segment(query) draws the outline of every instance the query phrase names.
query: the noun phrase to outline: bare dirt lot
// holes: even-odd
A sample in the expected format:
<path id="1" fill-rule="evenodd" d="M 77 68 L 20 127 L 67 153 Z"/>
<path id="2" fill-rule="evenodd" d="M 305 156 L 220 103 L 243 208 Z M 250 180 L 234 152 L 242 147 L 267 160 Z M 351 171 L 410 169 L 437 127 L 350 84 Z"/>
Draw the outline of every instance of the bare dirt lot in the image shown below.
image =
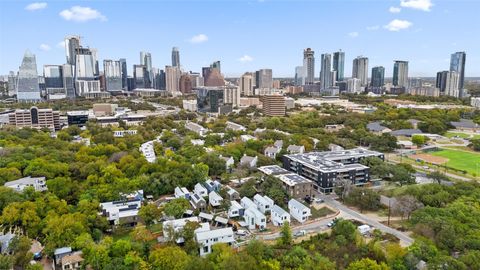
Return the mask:
<path id="1" fill-rule="evenodd" d="M 449 161 L 449 159 L 447 158 L 435 156 L 427 154 L 416 154 L 409 156 L 409 157 L 416 160 L 418 159 L 429 163 L 436 164 L 443 164 Z"/>

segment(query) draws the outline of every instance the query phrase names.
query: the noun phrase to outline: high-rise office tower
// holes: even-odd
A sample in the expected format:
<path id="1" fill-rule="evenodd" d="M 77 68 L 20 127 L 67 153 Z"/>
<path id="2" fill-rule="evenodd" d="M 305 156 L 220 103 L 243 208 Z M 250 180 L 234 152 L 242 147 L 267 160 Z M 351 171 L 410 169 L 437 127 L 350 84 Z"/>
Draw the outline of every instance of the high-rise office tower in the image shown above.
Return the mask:
<path id="1" fill-rule="evenodd" d="M 272 116 L 285 116 L 286 110 L 285 99 L 286 98 L 281 95 L 265 95 L 260 98 L 263 106 L 263 112 L 265 115 Z"/>
<path id="2" fill-rule="evenodd" d="M 384 86 L 384 80 L 385 68 L 382 66 L 375 66 L 377 67 L 373 67 L 372 70 L 371 86 L 375 88 L 382 87 Z"/>
<path id="3" fill-rule="evenodd" d="M 21 66 L 20 65 L 17 80 L 16 92 L 17 94 L 17 100 L 20 102 L 36 102 L 41 101 L 40 91 L 37 70 L 36 59 L 35 55 L 31 53 L 27 50 L 24 55 Z"/>
<path id="4" fill-rule="evenodd" d="M 16 94 L 17 84 L 17 75 L 12 71 L 10 71 L 8 77 L 8 95 L 11 96 L 15 95 Z"/>
<path id="5" fill-rule="evenodd" d="M 72 65 L 68 64 L 64 64 L 63 67 L 63 85 L 65 89 L 66 97 L 66 98 L 70 99 L 74 99 L 76 95 L 75 90 L 75 83 L 73 70 Z"/>
<path id="6" fill-rule="evenodd" d="M 453 97 L 460 98 L 461 91 L 460 86 L 461 79 L 460 73 L 459 73 L 455 71 L 449 71 L 446 75 L 445 91 L 445 95 L 451 96 Z"/>
<path id="7" fill-rule="evenodd" d="M 178 47 L 173 47 L 172 50 L 172 65 L 173 67 L 177 67 L 180 68 L 180 56 Z"/>
<path id="8" fill-rule="evenodd" d="M 438 88 L 442 94 L 443 93 L 444 93 L 446 89 L 446 84 L 447 76 L 449 75 L 449 71 L 439 71 L 441 72 L 437 72 L 436 81 L 436 88 Z"/>
<path id="9" fill-rule="evenodd" d="M 465 52 L 456 52 L 451 55 L 450 67 L 450 71 L 454 71 L 458 73 L 459 79 L 459 97 L 462 98 L 465 96 L 464 89 L 465 70 L 466 54 Z"/>
<path id="10" fill-rule="evenodd" d="M 75 71 L 75 76 L 76 80 L 94 80 L 95 78 L 95 60 L 90 49 L 79 47 L 81 48 L 77 48 L 76 52 Z"/>
<path id="11" fill-rule="evenodd" d="M 332 64 L 331 59 L 331 54 L 326 53 L 321 55 L 321 68 L 320 77 L 321 89 L 327 89 L 333 86 L 331 64 Z"/>
<path id="12" fill-rule="evenodd" d="M 105 88 L 108 91 L 115 91 L 122 90 L 122 68 L 121 64 L 123 64 L 119 61 L 111 60 L 104 60 L 103 64 L 104 66 Z"/>
<path id="13" fill-rule="evenodd" d="M 336 72 L 335 81 L 343 81 L 344 79 L 344 68 L 345 54 L 343 51 L 339 50 L 338 52 L 334 52 L 333 57 L 333 71 L 335 71 Z"/>
<path id="14" fill-rule="evenodd" d="M 315 80 L 314 75 L 315 77 L 315 64 L 314 51 L 310 49 L 312 48 L 308 48 L 304 50 L 304 54 L 303 63 L 305 80 L 304 83 L 307 84 L 313 84 Z"/>
<path id="15" fill-rule="evenodd" d="M 166 75 L 164 71 L 165 70 L 158 70 L 158 71 L 155 75 L 155 89 L 160 90 L 165 90 L 166 88 Z"/>
<path id="16" fill-rule="evenodd" d="M 63 82 L 64 82 L 63 75 L 63 65 L 45 65 L 43 69 L 43 75 L 45 83 L 45 88 L 48 99 L 66 98 L 66 93 Z"/>
<path id="17" fill-rule="evenodd" d="M 70 65 L 74 66 L 76 61 L 76 52 L 79 47 L 80 49 L 80 36 L 69 36 L 65 38 L 66 61 Z"/>
<path id="18" fill-rule="evenodd" d="M 217 60 L 218 61 L 214 61 L 210 66 L 212 68 L 214 68 L 218 70 L 221 75 L 221 62 Z"/>
<path id="19" fill-rule="evenodd" d="M 167 92 L 168 92 L 174 95 L 179 91 L 179 82 L 181 74 L 181 72 L 180 68 L 171 66 L 166 66 L 165 68 L 166 88 Z"/>
<path id="20" fill-rule="evenodd" d="M 408 86 L 408 61 L 401 61 L 397 60 L 394 62 L 393 81 L 393 85 L 396 87 L 403 87 L 407 88 Z"/>
<path id="21" fill-rule="evenodd" d="M 261 69 L 258 71 L 256 71 L 256 87 L 259 88 L 272 88 L 273 86 L 272 69 Z"/>
<path id="22" fill-rule="evenodd" d="M 253 96 L 254 94 L 253 77 L 251 73 L 245 73 L 240 77 L 239 82 L 240 94 L 243 96 Z"/>
<path id="23" fill-rule="evenodd" d="M 240 103 L 240 91 L 239 87 L 233 86 L 225 86 L 223 90 L 224 90 L 224 103 L 227 104 L 232 104 L 232 107 L 237 107 Z"/>
<path id="24" fill-rule="evenodd" d="M 147 67 L 144 65 L 135 65 L 133 66 L 134 80 L 134 85 L 135 89 L 140 88 L 148 88 L 149 82 L 149 75 L 147 71 Z"/>
<path id="25" fill-rule="evenodd" d="M 295 69 L 295 82 L 294 82 L 296 86 L 300 86 L 305 84 L 304 81 L 304 67 L 302 66 L 297 66 Z"/>
<path id="26" fill-rule="evenodd" d="M 146 75 L 147 80 L 145 83 L 145 87 L 142 88 L 152 88 L 153 75 L 152 70 L 152 58 L 150 53 L 142 51 L 141 53 L 140 51 L 140 65 L 144 65 L 146 67 L 147 77 Z"/>
<path id="27" fill-rule="evenodd" d="M 364 87 L 368 85 L 368 57 L 359 56 L 353 60 L 352 77 L 353 78 L 361 79 L 360 80 L 361 86 Z"/>
<path id="28" fill-rule="evenodd" d="M 124 58 L 122 58 L 118 61 L 120 61 L 121 69 L 122 75 L 121 73 L 122 79 L 122 88 L 123 90 L 127 90 L 128 88 L 128 79 L 127 66 L 126 59 Z"/>
<path id="29" fill-rule="evenodd" d="M 352 78 L 347 80 L 347 92 L 350 93 L 360 93 L 361 91 L 361 80 L 356 78 Z"/>

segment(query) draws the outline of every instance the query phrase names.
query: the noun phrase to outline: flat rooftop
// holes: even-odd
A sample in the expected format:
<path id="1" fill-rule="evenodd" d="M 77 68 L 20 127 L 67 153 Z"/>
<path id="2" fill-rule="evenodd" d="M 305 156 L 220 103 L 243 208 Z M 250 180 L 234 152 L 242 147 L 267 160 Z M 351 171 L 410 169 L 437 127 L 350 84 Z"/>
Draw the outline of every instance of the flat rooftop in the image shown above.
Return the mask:
<path id="1" fill-rule="evenodd" d="M 294 173 L 290 173 L 288 174 L 284 174 L 276 176 L 278 178 L 283 182 L 288 185 L 290 186 L 294 186 L 298 184 L 310 183 L 314 183 L 311 180 L 307 179 L 304 177 Z"/>
<path id="2" fill-rule="evenodd" d="M 277 165 L 270 165 L 268 166 L 263 166 L 258 168 L 258 170 L 267 175 L 272 175 L 287 174 L 291 172 Z"/>

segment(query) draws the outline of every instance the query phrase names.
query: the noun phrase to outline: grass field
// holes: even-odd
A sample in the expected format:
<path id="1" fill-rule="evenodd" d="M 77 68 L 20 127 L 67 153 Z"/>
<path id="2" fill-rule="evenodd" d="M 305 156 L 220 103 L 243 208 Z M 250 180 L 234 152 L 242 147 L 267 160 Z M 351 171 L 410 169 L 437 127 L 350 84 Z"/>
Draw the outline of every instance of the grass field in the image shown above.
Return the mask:
<path id="1" fill-rule="evenodd" d="M 448 132 L 444 135 L 449 138 L 454 138 L 452 137 L 458 136 L 460 138 L 467 139 L 465 138 L 470 138 L 470 134 L 458 132 Z M 473 138 L 480 138 L 480 135 L 475 134 L 474 136 L 473 134 Z"/>
<path id="2" fill-rule="evenodd" d="M 429 152 L 430 155 L 448 158 L 450 160 L 445 164 L 448 166 L 459 170 L 463 170 L 467 171 L 470 175 L 478 174 L 477 169 L 477 165 L 480 173 L 480 153 L 471 152 L 458 150 L 448 149 L 441 149 L 443 150 L 433 152 Z"/>

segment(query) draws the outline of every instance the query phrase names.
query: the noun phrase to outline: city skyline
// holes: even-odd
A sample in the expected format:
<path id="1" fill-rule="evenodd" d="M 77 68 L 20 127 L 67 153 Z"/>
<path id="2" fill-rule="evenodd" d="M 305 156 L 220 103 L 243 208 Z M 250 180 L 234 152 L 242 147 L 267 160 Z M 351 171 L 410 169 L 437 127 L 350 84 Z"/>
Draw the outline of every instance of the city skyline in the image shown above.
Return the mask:
<path id="1" fill-rule="evenodd" d="M 345 51 L 345 77 L 351 77 L 353 59 L 361 55 L 369 58 L 369 66 L 385 66 L 385 78 L 392 78 L 394 59 L 409 61 L 409 76 L 435 77 L 436 72 L 449 69 L 450 55 L 458 51 L 465 51 L 468 56 L 465 68 L 465 77 L 480 76 L 480 55 L 473 49 L 480 47 L 479 40 L 474 38 L 475 30 L 479 23 L 475 18 L 474 10 L 479 4 L 467 1 L 457 6 L 452 2 L 423 0 L 391 1 L 372 4 L 365 1 L 337 3 L 333 1 L 311 2 L 295 2 L 298 8 L 293 11 L 289 7 L 294 2 L 254 1 L 237 1 L 227 4 L 220 2 L 197 3 L 189 1 L 187 6 L 172 2 L 146 2 L 153 8 L 143 9 L 142 22 L 135 20 L 141 6 L 132 2 L 122 2 L 122 7 L 115 7 L 106 2 L 57 2 L 33 3 L 28 1 L 6 2 L 1 4 L 1 37 L 11 37 L 9 42 L 2 42 L 0 49 L 0 74 L 6 75 L 10 71 L 16 72 L 27 49 L 36 55 L 39 75 L 44 65 L 60 65 L 66 63 L 65 50 L 60 44 L 67 35 L 81 35 L 83 45 L 98 49 L 98 60 L 126 58 L 127 66 L 130 76 L 134 64 L 139 64 L 138 55 L 142 50 L 151 53 L 152 66 L 162 69 L 171 63 L 171 47 L 179 47 L 184 70 L 200 71 L 202 67 L 218 60 L 222 61 L 222 72 L 228 77 L 238 77 L 245 72 L 266 68 L 273 69 L 273 77 L 294 77 L 295 67 L 302 64 L 303 49 L 310 47 L 319 55 L 340 50 Z M 215 15 L 222 21 L 214 27 L 191 26 Z M 181 8 L 187 18 L 186 22 L 174 23 L 170 12 Z M 359 10 L 366 9 L 379 15 L 374 18 L 364 18 Z M 344 22 L 332 10 L 341 10 L 352 19 Z M 321 33 L 312 32 L 308 35 L 302 35 L 306 30 L 301 28 L 322 29 Z M 154 16 L 154 6 L 162 7 L 161 18 Z M 450 18 L 456 18 L 447 21 L 436 18 L 447 12 Z M 151 38 L 133 38 L 150 32 Z M 41 27 L 46 28 L 56 26 L 50 31 L 37 31 Z M 391 12 L 390 7 L 399 7 L 401 12 Z M 133 28 L 141 34 L 128 35 Z M 329 27 L 315 28 L 329 21 Z M 283 35 L 295 29 L 297 35 Z M 320 57 L 316 57 L 316 66 L 320 67 Z M 153 30 L 141 25 L 156 25 Z M 26 27 L 34 21 L 37 27 Z M 259 16 L 265 12 L 269 12 L 266 18 Z M 122 28 L 127 32 L 123 35 L 119 34 Z M 289 16 L 284 20 L 287 11 Z M 156 24 L 148 23 L 155 20 Z M 376 39 L 380 42 L 370 42 Z"/>

